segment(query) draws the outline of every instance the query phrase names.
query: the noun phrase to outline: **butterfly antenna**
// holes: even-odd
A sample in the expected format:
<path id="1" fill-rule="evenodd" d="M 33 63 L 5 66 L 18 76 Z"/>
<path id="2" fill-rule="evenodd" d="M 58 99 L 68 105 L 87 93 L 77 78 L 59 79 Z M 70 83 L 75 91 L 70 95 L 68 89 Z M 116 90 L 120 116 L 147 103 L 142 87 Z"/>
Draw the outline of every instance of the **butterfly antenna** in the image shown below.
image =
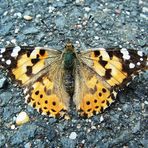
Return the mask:
<path id="1" fill-rule="evenodd" d="M 49 27 L 44 20 L 41 20 L 41 22 L 46 28 L 47 29 L 50 31 L 50 28 Z"/>

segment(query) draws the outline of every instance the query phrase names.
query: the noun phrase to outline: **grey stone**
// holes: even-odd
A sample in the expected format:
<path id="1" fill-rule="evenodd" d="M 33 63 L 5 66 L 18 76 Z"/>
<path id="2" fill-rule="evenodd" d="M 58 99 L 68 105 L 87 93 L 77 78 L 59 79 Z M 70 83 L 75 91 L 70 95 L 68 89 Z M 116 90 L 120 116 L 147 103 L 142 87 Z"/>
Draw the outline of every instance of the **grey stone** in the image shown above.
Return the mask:
<path id="1" fill-rule="evenodd" d="M 130 141 L 128 147 L 131 148 L 138 148 L 139 147 L 137 143 L 137 141 Z"/>
<path id="2" fill-rule="evenodd" d="M 8 80 L 4 77 L 0 79 L 0 88 L 3 88 L 7 81 L 5 80 Z"/>
<path id="3" fill-rule="evenodd" d="M 25 35 L 21 34 L 18 34 L 16 38 L 17 41 L 19 42 L 23 42 L 25 39 Z"/>
<path id="4" fill-rule="evenodd" d="M 65 5 L 66 4 L 62 1 L 57 1 L 53 3 L 53 6 L 56 7 L 64 7 Z"/>
<path id="5" fill-rule="evenodd" d="M 33 26 L 29 27 L 30 26 L 26 27 L 21 31 L 26 35 L 29 34 L 35 34 L 39 32 L 39 30 L 35 27 Z"/>
<path id="6" fill-rule="evenodd" d="M 144 134 L 144 137 L 141 141 L 141 142 L 144 147 L 144 148 L 148 148 L 148 130 L 146 130 Z"/>
<path id="7" fill-rule="evenodd" d="M 12 119 L 12 115 L 20 111 L 21 109 L 21 108 L 14 106 L 13 107 L 10 103 L 8 106 L 4 107 L 4 108 L 3 112 L 2 117 L 4 121 L 11 119 Z"/>
<path id="8" fill-rule="evenodd" d="M 125 104 L 123 107 L 123 111 L 126 113 L 128 113 L 132 111 L 132 106 L 129 104 Z"/>
<path id="9" fill-rule="evenodd" d="M 1 133 L 0 134 L 0 147 L 3 147 L 6 141 L 6 140 L 5 136 Z"/>
<path id="10" fill-rule="evenodd" d="M 29 142 L 25 144 L 24 147 L 25 148 L 31 148 L 31 144 Z"/>
<path id="11" fill-rule="evenodd" d="M 47 36 L 42 32 L 40 32 L 36 37 L 37 40 L 39 41 L 45 37 Z"/>
<path id="12" fill-rule="evenodd" d="M 76 140 L 72 140 L 68 138 L 65 138 L 65 137 L 61 139 L 62 147 L 67 148 L 75 148 L 76 146 Z"/>
<path id="13" fill-rule="evenodd" d="M 141 126 L 140 121 L 138 121 L 135 125 L 132 131 L 134 134 L 138 132 L 139 130 L 140 132 L 140 124 Z"/>
<path id="14" fill-rule="evenodd" d="M 56 27 L 60 29 L 62 29 L 65 25 L 66 22 L 65 17 L 61 16 L 58 16 L 55 20 Z"/>
<path id="15" fill-rule="evenodd" d="M 45 148 L 45 144 L 42 140 L 38 139 L 36 140 L 34 141 L 36 142 L 34 142 L 37 148 Z"/>
<path id="16" fill-rule="evenodd" d="M 125 142 L 131 141 L 129 140 L 133 138 L 133 135 L 132 134 L 127 131 L 129 130 L 126 130 L 124 131 L 119 132 L 122 133 L 120 135 L 116 135 L 116 138 L 114 139 L 110 142 L 110 146 L 112 147 L 118 144 L 123 143 L 127 143 Z"/>
<path id="17" fill-rule="evenodd" d="M 4 25 L 1 25 L 0 28 L 0 35 L 3 36 L 4 36 L 10 33 L 10 29 L 11 29 L 13 25 L 14 24 L 10 22 Z"/>
<path id="18" fill-rule="evenodd" d="M 12 93 L 10 92 L 2 92 L 4 93 L 0 94 L 0 102 L 1 102 L 0 106 L 2 106 L 7 105 L 10 100 L 12 97 Z"/>
<path id="19" fill-rule="evenodd" d="M 22 125 L 16 133 L 12 136 L 10 140 L 12 145 L 19 144 L 20 144 L 25 141 L 29 140 L 29 139 L 34 137 L 35 135 L 35 131 L 37 130 L 37 126 L 33 124 L 29 125 L 30 124 L 25 124 L 23 125 Z"/>

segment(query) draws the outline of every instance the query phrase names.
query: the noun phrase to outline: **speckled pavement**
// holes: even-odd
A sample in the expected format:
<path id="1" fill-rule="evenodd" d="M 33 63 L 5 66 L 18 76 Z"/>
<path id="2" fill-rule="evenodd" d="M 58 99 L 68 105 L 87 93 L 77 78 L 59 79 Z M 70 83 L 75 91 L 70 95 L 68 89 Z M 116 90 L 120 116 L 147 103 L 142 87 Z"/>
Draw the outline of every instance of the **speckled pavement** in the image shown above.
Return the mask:
<path id="1" fill-rule="evenodd" d="M 0 47 L 4 47 L 10 45 L 23 45 L 46 46 L 54 48 L 61 49 L 64 47 L 67 38 L 71 39 L 76 47 L 80 47 L 80 41 L 87 47 L 121 47 L 137 49 L 144 51 L 147 51 L 148 35 L 148 2 L 145 0 L 118 0 L 114 1 L 110 0 L 65 0 L 61 1 L 55 0 L 9 0 L 5 1 L 0 1 Z M 10 81 L 4 70 L 0 70 L 0 147 L 29 148 L 33 147 L 40 148 L 48 147 L 55 148 L 76 148 L 119 148 L 148 148 L 148 73 L 146 72 L 137 77 L 125 90 L 119 93 L 116 102 L 101 114 L 88 119 L 85 119 L 78 116 L 74 109 L 70 120 L 49 118 L 50 117 L 41 115 L 25 103 L 22 90 Z M 17 116 L 21 111 L 25 111 L 30 116 L 30 121 L 27 123 L 20 126 L 17 126 L 15 122 Z"/>

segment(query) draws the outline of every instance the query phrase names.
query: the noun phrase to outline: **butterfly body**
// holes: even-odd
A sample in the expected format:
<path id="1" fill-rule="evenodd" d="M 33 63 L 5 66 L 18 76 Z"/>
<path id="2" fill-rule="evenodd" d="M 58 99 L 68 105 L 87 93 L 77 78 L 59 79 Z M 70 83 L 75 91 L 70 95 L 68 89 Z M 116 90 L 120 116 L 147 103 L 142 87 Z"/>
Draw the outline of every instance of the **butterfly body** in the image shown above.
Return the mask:
<path id="1" fill-rule="evenodd" d="M 76 58 L 76 54 L 73 49 L 70 49 L 74 47 L 67 47 L 69 48 L 65 47 L 66 48 L 64 54 L 63 53 L 64 63 L 64 68 L 68 70 L 72 69 L 71 70 L 75 67 L 74 66 Z"/>
<path id="2" fill-rule="evenodd" d="M 54 117 L 58 116 L 62 116 L 66 113 L 71 109 L 70 105 L 72 100 L 81 115 L 85 115 L 89 117 L 93 115 L 101 112 L 107 108 L 114 101 L 119 90 L 124 88 L 127 84 L 128 85 L 133 78 L 142 71 L 148 69 L 147 60 L 147 55 L 146 55 L 140 51 L 132 50 L 128 50 L 124 48 L 120 49 L 103 49 L 105 48 L 88 49 L 88 51 L 82 51 L 78 52 L 76 50 L 71 42 L 68 42 L 65 47 L 63 51 L 48 48 L 40 47 L 16 47 L 4 48 L 0 49 L 0 65 L 7 69 L 12 79 L 20 85 L 24 89 L 24 93 L 27 103 L 31 105 L 41 113 Z"/>

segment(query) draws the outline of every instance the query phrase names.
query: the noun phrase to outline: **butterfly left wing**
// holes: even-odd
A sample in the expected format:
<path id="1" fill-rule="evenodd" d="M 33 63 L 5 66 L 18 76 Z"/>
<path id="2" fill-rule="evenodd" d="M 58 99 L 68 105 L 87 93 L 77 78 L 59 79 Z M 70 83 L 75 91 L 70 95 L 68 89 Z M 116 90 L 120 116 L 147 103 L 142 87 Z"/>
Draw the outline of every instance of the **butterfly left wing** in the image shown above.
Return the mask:
<path id="1" fill-rule="evenodd" d="M 147 56 L 145 55 L 140 51 L 136 51 L 132 50 L 128 51 L 127 49 L 120 49 L 116 50 L 110 49 L 106 50 L 101 48 L 100 49 L 96 49 L 90 50 L 86 52 L 78 54 L 78 57 L 80 65 L 81 66 L 77 67 L 76 73 L 75 88 L 75 93 L 74 98 L 77 109 L 81 109 L 82 113 L 88 115 L 86 116 L 91 116 L 95 113 L 97 113 L 101 112 L 111 104 L 114 100 L 116 96 L 117 92 L 130 82 L 135 75 L 136 75 L 143 70 L 144 70 L 148 68 L 147 63 Z"/>
<path id="2" fill-rule="evenodd" d="M 63 78 L 62 60 L 60 51 L 52 49 L 39 47 L 13 47 L 15 48 L 9 47 L 11 48 L 4 48 L 0 49 L 0 65 L 4 68 L 8 70 L 8 73 L 14 82 L 18 82 L 18 84 L 23 87 L 21 88 L 26 88 L 25 91 L 26 99 L 27 103 L 28 103 L 35 108 L 40 112 L 44 114 L 47 114 L 51 116 L 55 116 L 59 114 L 62 110 L 64 110 L 68 109 L 68 103 L 69 97 L 67 94 L 62 82 Z"/>

